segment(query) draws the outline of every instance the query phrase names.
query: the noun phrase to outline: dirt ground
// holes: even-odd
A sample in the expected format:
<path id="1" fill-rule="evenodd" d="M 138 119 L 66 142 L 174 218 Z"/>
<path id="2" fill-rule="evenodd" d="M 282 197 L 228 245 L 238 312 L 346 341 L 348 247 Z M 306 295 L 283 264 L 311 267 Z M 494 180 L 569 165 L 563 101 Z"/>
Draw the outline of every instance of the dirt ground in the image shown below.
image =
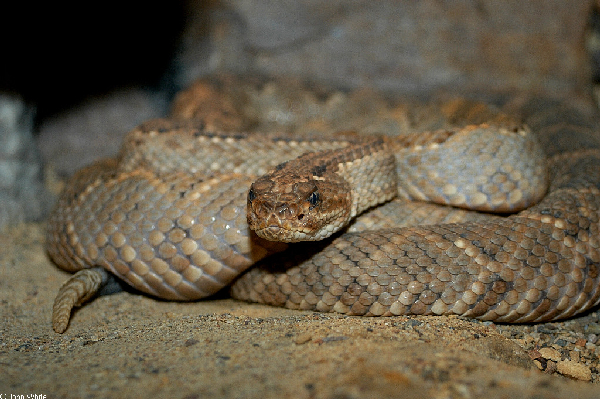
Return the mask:
<path id="1" fill-rule="evenodd" d="M 0 395 L 43 395 L 47 398 L 158 397 L 193 398 L 213 397 L 234 398 L 369 398 L 373 397 L 426 398 L 596 398 L 600 396 L 597 338 L 600 333 L 597 311 L 563 322 L 538 325 L 505 326 L 451 317 L 411 317 L 365 318 L 295 311 L 239 302 L 226 297 L 189 303 L 168 302 L 129 292 L 100 297 L 75 312 L 67 332 L 61 335 L 52 332 L 50 319 L 53 297 L 68 275 L 52 264 L 43 250 L 43 225 L 29 223 L 1 234 L 0 265 L 1 336 L 0 341 Z"/>

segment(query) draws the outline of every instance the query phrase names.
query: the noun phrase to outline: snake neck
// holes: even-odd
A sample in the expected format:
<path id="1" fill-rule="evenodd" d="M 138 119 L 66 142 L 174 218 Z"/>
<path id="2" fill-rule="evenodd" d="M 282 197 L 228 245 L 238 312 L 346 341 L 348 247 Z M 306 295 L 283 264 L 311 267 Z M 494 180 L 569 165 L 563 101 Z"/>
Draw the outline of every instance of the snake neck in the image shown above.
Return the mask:
<path id="1" fill-rule="evenodd" d="M 389 200 L 395 196 L 397 191 L 395 159 L 388 147 L 387 141 L 382 138 L 374 138 L 358 142 L 337 150 L 329 150 L 304 154 L 298 158 L 278 165 L 274 170 L 255 181 L 251 187 L 248 197 L 248 221 L 250 228 L 263 238 L 268 240 L 288 242 L 321 240 L 331 235 L 347 225 L 353 217 L 371 207 Z"/>

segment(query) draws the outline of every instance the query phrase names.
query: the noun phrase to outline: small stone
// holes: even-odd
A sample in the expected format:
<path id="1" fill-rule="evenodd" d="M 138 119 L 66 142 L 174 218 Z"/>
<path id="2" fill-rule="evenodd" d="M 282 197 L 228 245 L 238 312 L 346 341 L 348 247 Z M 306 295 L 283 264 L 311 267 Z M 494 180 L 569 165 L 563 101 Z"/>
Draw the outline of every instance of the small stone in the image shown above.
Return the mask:
<path id="1" fill-rule="evenodd" d="M 544 347 L 544 348 L 539 349 L 539 352 L 543 358 L 548 359 L 555 361 L 560 361 L 562 356 L 561 357 L 561 353 L 557 350 L 553 348 L 548 347 Z"/>
<path id="2" fill-rule="evenodd" d="M 557 372 L 563 375 L 576 379 L 586 381 L 591 381 L 591 370 L 586 366 L 580 363 L 575 362 L 570 360 L 566 360 L 557 362 Z"/>
<path id="3" fill-rule="evenodd" d="M 300 345 L 305 343 L 311 340 L 312 338 L 311 334 L 307 333 L 303 333 L 303 334 L 298 335 L 294 341 L 296 344 Z"/>
<path id="4" fill-rule="evenodd" d="M 586 343 L 586 346 L 585 346 L 587 350 L 594 351 L 596 350 L 596 345 L 592 343 L 588 343 L 590 342 Z"/>
<path id="5" fill-rule="evenodd" d="M 541 353 L 537 350 L 535 349 L 531 349 L 533 350 L 528 351 L 528 354 L 531 359 L 537 359 L 541 357 L 543 357 Z"/>
<path id="6" fill-rule="evenodd" d="M 184 342 L 184 347 L 189 347 L 194 345 L 200 342 L 199 341 L 199 340 L 192 338 L 188 339 Z"/>
<path id="7" fill-rule="evenodd" d="M 591 323 L 587 325 L 587 332 L 593 334 L 597 335 L 600 334 L 600 324 L 598 323 Z"/>
<path id="8" fill-rule="evenodd" d="M 575 343 L 576 346 L 581 347 L 585 347 L 586 343 L 586 340 L 582 338 L 578 339 L 577 340 Z"/>
<path id="9" fill-rule="evenodd" d="M 556 372 L 557 370 L 557 363 L 553 361 L 549 360 L 548 359 L 546 366 L 545 372 L 549 374 L 552 374 Z"/>
<path id="10" fill-rule="evenodd" d="M 569 353 L 569 357 L 571 361 L 578 362 L 580 361 L 580 356 L 579 352 L 575 351 L 570 351 Z"/>

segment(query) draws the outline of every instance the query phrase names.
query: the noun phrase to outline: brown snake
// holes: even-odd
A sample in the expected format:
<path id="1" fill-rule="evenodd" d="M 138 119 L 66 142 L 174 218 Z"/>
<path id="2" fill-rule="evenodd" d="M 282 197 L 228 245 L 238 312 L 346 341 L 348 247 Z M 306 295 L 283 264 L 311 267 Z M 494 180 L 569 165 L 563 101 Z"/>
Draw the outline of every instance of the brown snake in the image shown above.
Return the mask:
<path id="1" fill-rule="evenodd" d="M 395 138 L 344 133 L 325 138 L 310 132 L 337 118 L 344 122 L 330 124 L 343 131 L 352 118 L 340 111 L 352 106 L 352 94 L 323 95 L 316 89 L 291 95 L 272 85 L 253 85 L 228 78 L 202 81 L 179 96 L 175 104 L 174 118 L 148 122 L 129 133 L 118 158 L 102 161 L 80 171 L 69 182 L 48 222 L 47 251 L 62 269 L 77 273 L 59 290 L 53 309 L 53 329 L 64 333 L 72 310 L 90 298 L 114 275 L 140 291 L 165 299 L 192 300 L 208 296 L 234 281 L 231 291 L 235 298 L 295 308 L 360 315 L 455 314 L 502 322 L 530 322 L 565 318 L 595 306 L 600 300 L 599 246 L 600 145 L 590 122 L 575 112 L 530 101 L 519 108 L 529 125 L 535 129 L 548 156 L 547 162 L 528 129 L 514 127 L 503 114 L 480 110 L 477 103 L 447 113 L 470 122 L 490 119 L 492 124 L 473 125 L 457 131 L 441 130 Z M 447 203 L 463 208 L 508 212 L 528 208 L 505 218 L 410 201 L 415 199 Z M 290 121 L 310 129 L 289 134 L 270 133 Z M 389 108 L 387 116 L 375 111 L 374 120 L 397 121 L 398 108 Z M 286 241 L 324 240 L 316 243 L 287 244 L 269 241 L 275 239 Z M 367 113 L 365 103 L 382 104 L 363 92 L 369 101 L 359 103 L 360 112 Z M 401 198 L 364 213 L 360 213 L 397 195 Z M 356 128 L 370 133 L 368 126 L 382 127 L 371 121 Z M 425 226 L 391 228 L 397 222 Z M 266 130 L 262 133 L 238 133 L 247 130 Z M 283 111 L 270 103 L 286 103 Z M 250 232 L 248 223 L 263 237 Z"/>

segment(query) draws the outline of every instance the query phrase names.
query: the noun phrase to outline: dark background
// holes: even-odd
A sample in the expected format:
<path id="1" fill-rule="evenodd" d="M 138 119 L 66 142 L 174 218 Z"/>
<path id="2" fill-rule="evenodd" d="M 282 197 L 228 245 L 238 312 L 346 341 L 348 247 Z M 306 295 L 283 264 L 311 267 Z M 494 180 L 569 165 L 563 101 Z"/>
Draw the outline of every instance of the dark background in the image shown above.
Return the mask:
<path id="1" fill-rule="evenodd" d="M 133 2 L 103 1 L 65 4 L 43 3 L 34 6 L 28 2 L 6 6 L 1 14 L 0 35 L 6 39 L 1 46 L 0 77 L 0 91 L 18 92 L 28 103 L 36 105 L 38 119 L 78 103 L 88 96 L 98 95 L 114 88 L 137 86 L 170 90 L 169 72 L 185 20 L 184 1 L 159 2 Z"/>

